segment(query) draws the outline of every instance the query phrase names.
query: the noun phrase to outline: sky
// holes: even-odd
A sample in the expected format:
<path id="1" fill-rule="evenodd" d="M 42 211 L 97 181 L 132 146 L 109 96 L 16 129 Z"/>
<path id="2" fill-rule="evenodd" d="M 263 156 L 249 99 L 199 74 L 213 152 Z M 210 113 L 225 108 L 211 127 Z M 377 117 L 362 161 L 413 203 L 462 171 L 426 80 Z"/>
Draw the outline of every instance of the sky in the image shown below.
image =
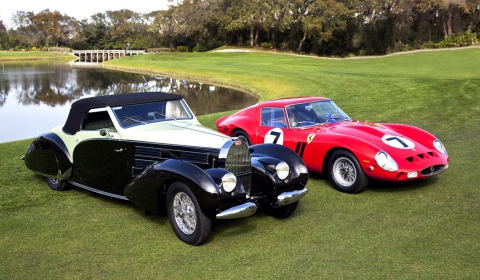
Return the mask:
<path id="1" fill-rule="evenodd" d="M 0 7 L 0 18 L 7 27 L 9 29 L 13 27 L 13 24 L 11 20 L 12 16 L 17 11 L 21 11 L 37 13 L 48 8 L 51 12 L 56 10 L 63 14 L 76 18 L 77 20 L 90 19 L 90 16 L 100 12 L 101 13 L 108 11 L 127 9 L 140 13 L 148 13 L 157 10 L 166 10 L 166 6 L 167 0 L 153 0 L 146 1 L 124 0 L 84 0 L 80 1 L 66 0 L 2 0 Z"/>

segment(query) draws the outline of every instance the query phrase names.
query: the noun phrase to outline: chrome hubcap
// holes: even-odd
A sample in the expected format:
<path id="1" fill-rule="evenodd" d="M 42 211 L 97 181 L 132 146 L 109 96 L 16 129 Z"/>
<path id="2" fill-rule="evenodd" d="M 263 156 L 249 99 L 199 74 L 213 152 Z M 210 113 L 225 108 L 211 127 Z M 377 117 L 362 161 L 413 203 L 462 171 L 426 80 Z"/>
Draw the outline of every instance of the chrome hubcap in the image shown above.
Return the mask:
<path id="1" fill-rule="evenodd" d="M 356 170 L 354 165 L 352 161 L 347 158 L 343 157 L 339 157 L 335 162 L 333 168 L 334 177 L 338 184 L 339 184 L 345 187 L 348 187 L 354 184 L 356 179 Z"/>
<path id="2" fill-rule="evenodd" d="M 178 192 L 174 197 L 173 210 L 176 223 L 182 232 L 187 235 L 192 235 L 196 228 L 196 223 L 197 223 L 195 207 L 192 201 L 189 196 L 182 192 Z"/>

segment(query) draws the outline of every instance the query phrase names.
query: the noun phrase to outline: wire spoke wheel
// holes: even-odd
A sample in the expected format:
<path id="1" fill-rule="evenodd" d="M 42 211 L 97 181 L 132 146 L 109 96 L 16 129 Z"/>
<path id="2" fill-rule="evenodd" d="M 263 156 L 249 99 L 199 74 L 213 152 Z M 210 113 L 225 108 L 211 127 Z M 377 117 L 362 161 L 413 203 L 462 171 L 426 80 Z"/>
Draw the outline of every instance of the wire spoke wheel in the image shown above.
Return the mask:
<path id="1" fill-rule="evenodd" d="M 188 244 L 195 245 L 199 245 L 205 241 L 209 237 L 211 229 L 211 219 L 204 214 L 197 198 L 189 187 L 182 182 L 173 182 L 168 189 L 166 200 L 168 217 L 173 230 L 179 239 Z"/>
<path id="2" fill-rule="evenodd" d="M 347 187 L 353 185 L 355 182 L 357 175 L 356 169 L 352 161 L 347 158 L 343 157 L 339 157 L 335 162 L 333 168 L 334 176 L 337 182 L 341 185 Z"/>
<path id="3" fill-rule="evenodd" d="M 188 235 L 192 235 L 196 228 L 197 222 L 195 206 L 190 198 L 184 192 L 180 192 L 175 195 L 174 200 L 173 208 L 175 220 L 179 228 L 184 234 Z"/>
<path id="4" fill-rule="evenodd" d="M 337 150 L 329 157 L 328 168 L 329 175 L 336 189 L 340 191 L 353 194 L 358 193 L 364 190 L 368 184 L 368 179 L 354 154 L 349 151 L 345 150 Z"/>

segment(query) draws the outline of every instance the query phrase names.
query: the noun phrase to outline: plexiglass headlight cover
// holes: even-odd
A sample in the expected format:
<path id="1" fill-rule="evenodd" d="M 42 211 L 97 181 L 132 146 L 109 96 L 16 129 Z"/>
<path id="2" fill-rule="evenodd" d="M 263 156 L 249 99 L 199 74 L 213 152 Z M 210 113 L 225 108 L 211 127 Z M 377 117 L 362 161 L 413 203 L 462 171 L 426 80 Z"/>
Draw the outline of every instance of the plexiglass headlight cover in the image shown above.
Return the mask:
<path id="1" fill-rule="evenodd" d="M 383 169 L 389 171 L 394 171 L 398 170 L 398 165 L 387 153 L 383 151 L 380 151 L 376 154 L 375 159 L 377 164 Z"/>
<path id="2" fill-rule="evenodd" d="M 446 149 L 443 144 L 439 139 L 435 139 L 433 142 L 434 147 L 441 153 L 446 156 L 448 156 L 448 154 L 446 150 Z"/>
<path id="3" fill-rule="evenodd" d="M 276 169 L 276 173 L 279 179 L 284 180 L 287 178 L 290 172 L 290 169 L 287 163 L 283 161 L 279 163 L 278 163 L 275 168 Z"/>
<path id="4" fill-rule="evenodd" d="M 236 176 L 232 173 L 229 172 L 222 176 L 222 185 L 223 189 L 227 192 L 231 192 L 235 189 L 237 184 L 237 180 Z"/>

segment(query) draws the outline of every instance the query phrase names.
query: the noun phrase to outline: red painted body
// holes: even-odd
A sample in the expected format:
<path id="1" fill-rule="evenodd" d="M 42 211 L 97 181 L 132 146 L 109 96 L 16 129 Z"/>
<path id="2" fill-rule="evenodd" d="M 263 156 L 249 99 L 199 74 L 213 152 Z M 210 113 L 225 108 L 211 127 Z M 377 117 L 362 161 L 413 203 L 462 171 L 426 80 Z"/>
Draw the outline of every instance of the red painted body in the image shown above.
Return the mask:
<path id="1" fill-rule="evenodd" d="M 267 101 L 242 110 L 232 115 L 217 119 L 217 130 L 230 136 L 236 136 L 240 130 L 247 134 L 252 144 L 256 144 L 275 141 L 271 134 L 280 135 L 276 140 L 277 144 L 281 144 L 293 150 L 301 156 L 310 171 L 322 173 L 327 171 L 328 158 L 335 150 L 342 149 L 347 150 L 354 154 L 368 178 L 387 181 L 402 181 L 419 179 L 439 173 L 448 167 L 449 159 L 448 155 L 442 153 L 434 147 L 433 142 L 437 137 L 419 128 L 407 125 L 397 124 L 361 122 L 348 119 L 336 122 L 319 123 L 305 127 L 293 127 L 286 117 L 286 127 L 274 127 L 261 122 L 263 108 L 280 108 L 288 117 L 287 106 L 294 104 L 302 104 L 320 101 L 332 101 L 326 98 L 318 97 L 305 97 L 301 98 L 292 98 Z M 386 171 L 377 164 L 375 156 L 380 150 L 387 153 L 394 159 L 398 166 L 398 171 Z M 439 166 L 441 171 L 423 175 L 421 171 L 433 166 Z M 414 178 L 407 178 L 407 172 L 418 171 L 418 176 Z M 279 141 L 283 136 L 283 142 Z M 398 142 L 400 138 L 404 142 Z M 383 136 L 386 140 L 382 141 Z"/>

